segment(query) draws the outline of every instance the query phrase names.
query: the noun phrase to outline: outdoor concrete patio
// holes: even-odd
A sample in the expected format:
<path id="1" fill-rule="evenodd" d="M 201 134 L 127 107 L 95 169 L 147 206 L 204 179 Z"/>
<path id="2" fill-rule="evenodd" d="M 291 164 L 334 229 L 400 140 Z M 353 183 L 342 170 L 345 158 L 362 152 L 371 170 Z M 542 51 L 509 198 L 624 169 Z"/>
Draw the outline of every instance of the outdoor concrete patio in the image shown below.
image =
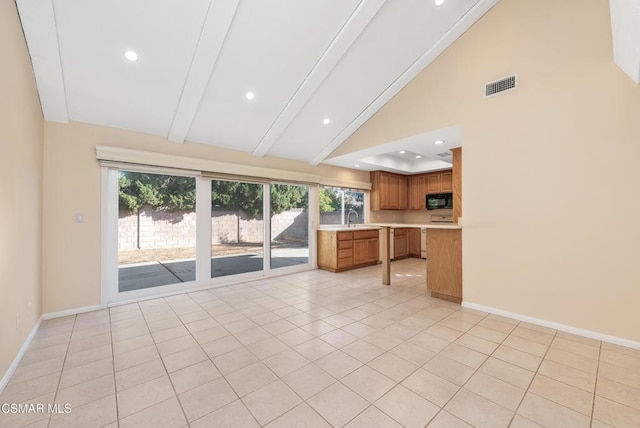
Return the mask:
<path id="1" fill-rule="evenodd" d="M 128 265 L 119 268 L 119 291 L 123 292 L 191 281 L 195 280 L 195 259 L 165 262 L 156 261 L 134 265 Z M 246 253 L 228 256 L 212 257 L 211 262 L 212 277 L 220 277 L 237 274 L 260 271 L 264 268 L 263 253 Z M 271 264 L 271 269 L 274 269 L 308 263 L 309 248 L 284 248 L 272 251 Z"/>

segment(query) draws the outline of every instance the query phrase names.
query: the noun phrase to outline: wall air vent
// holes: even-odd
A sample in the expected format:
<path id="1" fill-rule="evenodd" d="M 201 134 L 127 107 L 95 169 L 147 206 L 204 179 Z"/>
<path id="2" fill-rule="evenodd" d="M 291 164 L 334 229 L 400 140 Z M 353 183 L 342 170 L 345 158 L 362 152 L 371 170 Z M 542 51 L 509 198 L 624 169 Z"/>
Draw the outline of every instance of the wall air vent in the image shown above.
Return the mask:
<path id="1" fill-rule="evenodd" d="M 492 82 L 485 84 L 485 97 L 492 96 L 502 92 L 512 90 L 516 88 L 517 83 L 516 74 L 508 77 Z"/>
<path id="2" fill-rule="evenodd" d="M 449 152 L 441 152 L 443 153 L 439 153 L 436 155 L 443 158 L 447 157 L 451 157 L 453 155 Z"/>

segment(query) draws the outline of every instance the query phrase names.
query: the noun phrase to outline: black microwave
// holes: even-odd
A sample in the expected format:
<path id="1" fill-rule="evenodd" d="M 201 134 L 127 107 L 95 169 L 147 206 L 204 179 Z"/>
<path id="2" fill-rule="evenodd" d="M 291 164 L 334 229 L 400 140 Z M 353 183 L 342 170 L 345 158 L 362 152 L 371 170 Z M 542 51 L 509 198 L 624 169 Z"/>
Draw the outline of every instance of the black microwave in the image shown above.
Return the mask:
<path id="1" fill-rule="evenodd" d="M 452 193 L 443 193 L 441 194 L 434 194 L 426 195 L 426 206 L 427 210 L 442 209 L 453 209 L 453 197 Z"/>

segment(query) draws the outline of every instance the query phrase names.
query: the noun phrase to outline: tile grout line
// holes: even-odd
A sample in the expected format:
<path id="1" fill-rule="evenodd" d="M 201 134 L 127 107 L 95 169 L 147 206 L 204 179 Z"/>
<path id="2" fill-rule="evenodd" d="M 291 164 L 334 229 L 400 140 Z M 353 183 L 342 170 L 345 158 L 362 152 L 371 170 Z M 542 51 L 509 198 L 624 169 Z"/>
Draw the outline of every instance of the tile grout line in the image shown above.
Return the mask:
<path id="1" fill-rule="evenodd" d="M 147 327 L 150 336 L 154 344 L 156 351 L 165 371 L 167 377 L 171 386 L 186 422 L 188 427 L 192 426 L 187 416 L 183 406 L 176 391 L 167 368 L 161 354 L 159 350 L 152 331 L 150 327 L 146 316 L 144 310 L 140 306 L 140 311 Z M 163 401 L 160 401 L 149 406 L 143 409 L 141 409 L 129 416 L 132 416 L 140 412 L 145 410 L 158 404 Z M 165 298 L 161 298 L 164 303 L 168 305 L 172 312 L 175 314 L 175 312 L 168 303 Z M 183 321 L 178 317 L 181 323 Z M 118 425 L 120 422 L 118 419 Z"/>
<path id="2" fill-rule="evenodd" d="M 73 337 L 73 333 L 75 329 L 75 325 L 77 320 L 77 315 L 73 315 L 73 321 L 71 329 L 71 333 L 69 339 L 63 362 L 56 388 L 53 400 L 54 405 L 60 388 L 61 381 L 69 351 L 70 345 Z M 47 423 L 47 427 L 50 427 L 51 421 L 52 416 L 50 414 Z"/>
<path id="3" fill-rule="evenodd" d="M 510 336 L 510 332 L 498 345 L 494 351 L 490 354 L 487 357 L 479 367 L 475 369 L 473 374 L 460 386 L 456 385 L 458 388 L 456 392 L 440 407 L 440 409 L 429 422 L 433 421 L 442 411 L 446 411 L 445 408 L 453 399 L 464 387 L 468 382 L 480 369 L 484 364 L 493 354 L 505 340 Z M 470 330 L 474 327 L 479 325 L 482 321 L 487 319 L 490 315 L 488 312 L 485 316 L 478 321 L 469 329 L 456 339 L 456 340 L 463 336 L 464 334 L 468 334 Z M 441 353 L 449 346 L 456 342 L 454 341 L 448 345 L 431 358 L 433 358 Z M 443 378 L 436 374 L 428 371 L 429 370 L 423 369 L 430 373 L 449 382 L 454 383 Z M 516 323 L 511 331 L 515 330 L 515 329 L 521 322 Z M 462 420 L 466 423 L 467 422 L 455 415 L 452 415 L 456 418 Z M 466 348 L 471 350 L 476 351 L 470 348 Z M 475 337 L 480 337 L 478 336 L 471 335 Z M 487 401 L 494 402 L 487 399 Z M 495 404 L 501 406 L 497 403 L 493 403 Z M 467 364 L 459 363 L 461 364 L 465 365 Z M 484 328 L 489 328 L 488 326 Z M 483 340 L 488 340 L 487 338 Z M 458 346 L 463 346 L 462 344 Z M 475 352 L 480 352 L 479 350 Z M 421 369 L 424 365 L 420 367 Z M 455 359 L 454 361 L 458 362 Z M 447 358 L 449 357 L 444 357 Z M 466 366 L 469 367 L 471 366 Z"/>
<path id="4" fill-rule="evenodd" d="M 308 402 L 308 400 L 306 400 L 297 393 L 298 392 L 294 390 L 289 387 L 282 379 L 283 378 L 274 373 L 278 379 L 276 380 L 280 380 L 282 382 L 298 396 L 302 401 L 301 405 L 302 404 L 306 404 L 311 408 L 313 409 L 313 405 L 312 407 Z M 329 385 L 325 388 L 324 388 L 320 391 L 319 391 L 311 397 L 308 398 L 311 398 L 319 394 L 323 391 L 330 387 L 336 383 L 341 383 L 339 384 L 343 385 L 350 390 L 352 389 L 342 383 L 341 380 L 333 378 L 336 379 L 334 380 L 336 381 Z M 334 312 L 336 311 L 330 309 L 325 306 L 321 306 L 324 308 L 334 313 L 334 315 L 335 315 L 340 314 L 359 307 L 368 303 L 362 303 L 364 304 L 354 306 L 341 312 Z M 323 340 L 318 337 L 320 336 L 314 336 L 314 338 L 310 339 L 299 344 L 298 345 L 305 343 L 311 340 L 318 339 Z M 339 328 L 334 325 L 330 324 L 330 325 L 335 328 L 331 331 L 341 330 L 342 332 L 342 328 L 341 327 Z M 415 297 L 409 298 L 398 304 L 394 305 L 394 307 L 400 304 L 410 300 L 416 297 L 418 296 L 415 296 Z M 315 367 L 317 367 L 324 372 L 321 368 L 316 365 L 315 364 L 313 361 L 309 361 L 309 364 L 304 365 L 306 366 L 310 364 L 314 364 Z M 360 320 L 353 320 L 352 318 L 352 322 L 348 324 L 344 325 L 350 325 L 357 322 L 360 322 Z M 355 394 L 359 396 L 367 402 L 369 401 L 365 399 L 366 398 L 360 396 L 357 392 L 354 391 Z M 322 415 L 318 413 L 314 410 L 314 412 L 320 416 L 323 420 L 326 420 Z M 288 347 L 290 349 L 295 351 L 294 347 L 292 347 L 285 343 Z M 284 415 L 284 414 L 288 413 L 288 411 L 281 415 L 280 415 L 274 419 L 274 420 Z M 288 304 L 285 307 L 279 308 L 282 309 L 286 307 L 293 307 L 293 306 Z M 301 328 L 301 326 L 297 326 L 297 324 L 292 330 L 293 330 L 296 328 Z M 243 346 L 253 353 L 247 346 L 243 344 Z M 370 406 L 374 404 L 371 403 L 370 405 L 366 407 L 363 411 L 370 407 Z M 272 334 L 269 332 L 270 333 L 272 337 L 277 338 L 277 336 Z M 272 310 L 269 310 L 268 308 L 264 308 L 271 312 L 276 313 Z M 393 307 L 387 307 L 389 308 L 385 308 L 385 310 L 388 310 L 392 308 Z M 443 319 L 451 315 L 452 314 L 448 314 L 448 315 L 442 318 Z M 287 318 L 279 317 L 283 320 L 287 320 Z M 267 386 L 272 383 L 277 382 L 275 381 L 274 381 L 264 386 Z M 234 337 L 235 339 L 235 335 L 233 333 L 229 333 Z M 309 313 L 305 311 L 301 311 L 302 313 L 306 313 L 308 314 Z M 369 316 L 374 316 L 374 314 L 368 314 Z M 226 379 L 226 377 L 223 373 L 222 376 L 225 377 L 225 381 Z M 234 306 L 230 304 L 225 302 L 227 304 L 228 304 L 233 307 Z M 323 319 L 316 319 L 321 321 L 325 319 Z M 299 404 L 293 408 L 300 406 L 300 404 Z M 268 421 L 267 424 L 272 422 L 273 421 Z M 362 340 L 359 336 L 358 339 L 358 340 Z M 354 416 L 354 418 L 358 416 L 360 413 L 358 415 Z M 336 350 L 341 350 L 337 348 L 336 348 Z M 260 358 L 260 357 L 256 355 L 256 357 Z M 260 362 L 262 362 L 262 359 L 260 359 Z M 367 365 L 365 364 L 361 365 L 363 366 Z M 439 302 L 434 302 L 434 304 L 437 303 Z M 330 375 L 328 376 L 331 376 L 332 378 L 334 377 Z M 294 297 L 298 297 L 300 296 L 296 296 Z M 375 299 L 373 300 L 377 300 L 379 299 Z M 333 315 L 329 315 L 329 316 L 333 316 Z M 257 327 L 261 327 L 263 326 L 259 326 Z M 234 308 L 236 307 L 233 308 L 236 310 L 238 310 Z M 375 314 L 376 316 L 378 313 Z M 315 318 L 314 316 L 311 317 Z M 268 367 L 267 368 L 271 371 Z M 240 400 L 242 401 L 241 397 Z M 282 302 L 282 300 L 279 301 Z M 277 314 L 276 314 L 276 315 L 280 316 Z M 290 408 L 289 412 L 291 410 Z M 395 320 L 394 323 L 396 322 Z M 284 352 L 286 351 L 281 351 Z M 238 369 L 241 370 L 243 369 Z"/>
<path id="5" fill-rule="evenodd" d="M 118 428 L 120 425 L 120 420 L 118 402 L 118 385 L 116 380 L 115 357 L 114 348 L 112 323 L 111 314 L 111 309 L 107 308 L 109 320 L 110 341 L 111 349 L 113 376 L 115 396 L 116 421 Z"/>
<path id="6" fill-rule="evenodd" d="M 518 414 L 518 412 L 526 396 L 529 391 L 532 384 L 538 374 L 539 370 L 547 355 L 551 349 L 553 342 L 557 336 L 558 331 L 555 330 L 553 337 L 546 349 L 545 353 L 542 357 L 539 364 L 526 389 L 513 415 L 509 424 L 510 426 L 513 422 L 513 421 Z M 570 409 L 562 404 L 556 403 L 568 409 Z"/>
<path id="7" fill-rule="evenodd" d="M 425 400 L 439 408 L 438 412 L 428 421 L 427 420 L 427 424 L 437 417 L 438 414 L 443 410 L 444 406 L 444 405 L 441 407 L 424 397 L 403 385 L 402 386 L 402 382 L 415 373 L 419 370 L 422 369 L 426 371 L 429 371 L 423 368 L 423 366 L 429 362 L 431 360 L 442 353 L 444 350 L 452 344 L 460 337 L 467 333 L 472 327 L 470 329 L 465 332 L 461 332 L 462 334 L 457 337 L 453 342 L 451 342 L 445 347 L 438 352 L 433 355 L 428 361 L 421 365 L 417 365 L 417 368 L 414 370 L 400 381 L 398 382 L 390 389 L 380 397 L 376 400 L 376 402 L 378 401 L 387 395 L 390 391 L 394 389 L 398 386 L 401 386 L 407 389 L 421 398 Z M 418 335 L 425 332 L 427 330 L 441 321 L 449 317 L 460 310 L 461 309 L 459 309 L 455 311 L 446 315 L 437 321 L 436 321 L 431 325 L 421 330 L 413 336 L 412 336 L 408 339 L 403 342 L 404 343 L 408 342 L 409 339 Z M 376 406 L 375 407 L 375 403 L 370 403 L 370 405 L 366 407 L 363 411 L 354 416 L 351 420 L 348 421 L 348 423 L 352 421 L 356 418 L 361 414 L 365 412 L 368 408 L 372 406 L 379 410 L 384 414 L 393 420 L 399 423 L 401 423 L 398 421 L 390 415 L 380 409 Z M 482 320 L 486 319 L 489 315 L 490 314 L 487 314 L 479 320 L 474 324 L 472 325 L 474 326 L 478 325 Z M 369 401 L 365 398 L 360 396 L 357 392 L 352 390 L 348 385 L 344 385 L 366 401 L 368 402 Z M 397 356 L 398 358 L 403 359 L 403 360 L 413 364 L 412 362 L 405 359 L 399 356 Z M 432 305 L 429 305 L 422 309 L 425 309 L 430 306 L 432 306 L 440 302 L 436 302 Z M 369 367 L 367 362 L 362 365 L 365 366 Z M 435 376 L 440 377 L 437 374 L 429 372 Z M 377 371 L 374 367 L 370 367 L 372 370 Z M 461 385 L 456 392 L 457 393 L 462 387 Z M 378 372 L 384 376 L 387 376 L 380 372 Z M 338 379 L 338 382 L 342 383 L 342 381 Z M 428 349 L 424 348 L 422 348 L 428 351 L 430 351 Z M 446 405 L 449 402 L 447 401 L 448 402 L 444 404 Z M 395 347 L 402 345 L 400 344 Z M 459 331 L 459 330 L 454 329 L 454 330 Z M 390 350 L 385 352 L 385 353 L 390 351 Z M 407 318 L 409 317 L 404 317 Z M 442 339 L 445 340 L 447 339 Z M 418 346 L 420 345 L 415 345 Z M 458 345 L 461 346 L 463 345 Z M 466 348 L 469 349 L 471 348 Z"/>
<path id="8" fill-rule="evenodd" d="M 600 341 L 599 351 L 598 358 L 598 363 L 596 369 L 594 387 L 593 393 L 593 397 L 591 411 L 590 428 L 593 426 L 593 422 L 595 417 L 594 409 L 595 411 L 595 403 L 597 391 L 598 380 L 598 376 L 600 365 L 602 354 L 603 341 Z"/>
<path id="9" fill-rule="evenodd" d="M 281 415 L 279 415 L 275 418 L 272 420 L 268 421 L 265 425 L 266 425 L 276 420 L 285 414 L 294 409 L 302 404 L 306 404 L 313 409 L 307 402 L 304 398 L 300 396 L 297 392 L 291 388 L 290 388 L 288 384 L 282 380 L 283 379 L 261 361 L 264 361 L 250 349 L 249 349 L 247 345 L 242 344 L 244 348 L 245 348 L 255 356 L 258 358 L 260 363 L 264 365 L 267 369 L 277 377 L 277 380 L 275 380 L 247 394 L 245 394 L 245 396 L 250 394 L 277 381 L 281 381 L 288 388 L 292 391 L 300 398 L 302 402 L 298 404 L 291 409 Z M 259 426 L 263 426 L 258 422 L 256 418 L 251 411 L 247 407 L 242 398 L 229 382 L 226 378 L 226 375 L 225 375 L 218 369 L 221 375 L 225 380 L 230 387 L 238 397 L 238 399 L 242 404 L 243 406 L 247 411 L 254 419 Z M 211 316 L 201 305 L 190 296 L 188 297 L 192 300 L 206 312 L 209 314 L 214 321 L 219 322 L 214 318 L 216 317 Z M 225 329 L 232 336 L 237 340 L 237 339 L 234 334 L 228 331 L 224 326 L 224 325 L 219 323 L 221 327 Z M 203 350 L 216 369 L 217 369 L 217 367 L 209 355 Z M 203 418 L 220 409 L 217 409 L 212 412 L 208 413 L 200 418 L 198 418 L 198 420 Z M 293 350 L 294 349 L 287 344 L 283 342 L 289 349 Z M 310 364 L 314 364 L 310 360 L 309 363 L 302 367 L 305 367 Z M 272 334 L 269 331 L 269 334 L 273 337 L 271 338 L 276 338 L 276 336 Z M 240 370 L 242 370 L 242 368 L 230 373 L 228 374 L 230 374 L 234 373 Z M 269 312 L 271 312 L 276 313 L 266 308 L 265 309 Z M 194 338 L 196 342 L 200 347 L 200 343 Z M 325 420 L 327 420 L 322 417 L 322 415 L 317 414 Z M 191 335 L 191 332 L 187 327 L 187 332 L 188 330 Z M 264 308 L 264 306 L 257 304 L 258 305 Z M 280 317 L 280 319 L 286 319 L 281 317 Z M 261 328 L 263 327 L 261 326 L 257 326 Z M 279 353 L 276 353 L 278 354 L 274 354 L 274 355 L 278 355 Z M 286 351 L 284 351 L 280 352 L 281 353 Z M 227 303 L 225 302 L 225 304 L 229 304 Z M 238 310 L 236 309 L 234 308 L 234 310 Z M 181 321 L 182 323 L 182 319 L 180 319 Z M 247 319 L 249 319 L 248 316 Z M 186 329 L 186 324 L 185 327 Z M 269 339 L 264 339 L 267 340 Z M 234 351 L 229 351 L 232 352 Z"/>
<path id="10" fill-rule="evenodd" d="M 367 367 L 377 372 L 386 377 L 388 377 L 382 373 L 381 373 L 374 368 L 369 366 L 368 367 L 368 363 L 379 357 L 377 357 L 373 359 L 366 363 L 362 363 L 361 361 L 356 359 L 356 361 L 361 362 L 363 366 L 361 366 L 356 369 L 355 369 L 344 376 L 340 379 L 337 379 L 333 378 L 337 381 L 330 385 L 308 398 L 310 399 L 316 396 L 327 389 L 335 384 L 336 382 L 339 383 L 354 393 L 359 397 L 363 399 L 368 405 L 360 412 L 359 412 L 350 419 L 347 421 L 345 425 L 349 424 L 352 421 L 365 412 L 371 407 L 375 407 L 376 409 L 380 411 L 392 420 L 393 420 L 399 423 L 399 422 L 394 419 L 394 418 L 378 408 L 374 403 L 369 402 L 369 400 L 364 397 L 363 397 L 356 391 L 351 388 L 347 385 L 342 382 L 342 379 L 343 379 L 361 368 L 366 366 Z M 417 366 L 416 369 L 409 374 L 399 382 L 395 382 L 395 380 L 391 379 L 396 384 L 391 388 L 389 390 L 376 400 L 377 401 L 381 399 L 386 395 L 393 389 L 399 385 L 400 385 L 403 380 L 410 376 L 421 368 L 423 367 L 421 366 Z M 445 316 L 438 321 L 435 322 L 431 325 L 419 331 L 419 332 L 412 336 L 410 338 L 422 333 L 427 329 L 434 325 L 438 322 L 450 316 L 457 311 L 455 311 Z M 408 301 L 418 297 L 419 296 L 415 296 L 395 305 L 391 307 L 385 308 L 382 312 L 392 309 L 394 307 L 404 303 Z M 331 331 L 339 330 L 344 331 L 342 328 L 352 324 L 358 323 L 362 320 L 355 320 L 351 323 L 346 325 L 339 328 L 337 328 Z M 327 420 L 321 415 L 305 400 L 304 402 L 312 408 L 316 414 L 317 414 L 325 420 Z M 353 308 L 353 309 L 358 308 L 369 303 L 373 303 L 374 301 L 379 299 L 374 299 L 373 301 L 359 305 Z M 348 354 L 343 351 L 339 348 L 336 348 L 337 351 L 340 351 L 351 357 L 355 359 L 355 358 Z M 399 344 L 392 348 L 388 350 L 382 350 L 386 351 L 382 354 L 390 352 L 390 350 L 395 348 L 396 347 L 401 345 Z M 378 316 L 379 312 L 378 312 L 374 314 L 370 314 L 367 312 L 370 316 L 364 318 L 367 318 L 373 316 Z M 434 305 L 438 303 L 439 302 L 435 302 L 431 305 L 429 305 L 421 309 L 421 310 Z M 353 343 L 357 342 L 359 340 L 363 340 L 363 338 L 353 335 L 359 339 L 351 343 Z M 393 323 L 389 325 L 397 324 L 399 320 L 393 320 Z M 396 356 L 399 358 L 405 361 L 411 362 L 399 356 Z M 375 329 L 379 332 L 380 332 L 385 329 Z M 403 340 L 403 343 L 407 343 L 408 339 L 407 340 Z M 351 309 L 342 312 L 338 312 L 341 314 L 345 312 L 350 310 Z M 407 316 L 403 318 L 403 319 L 407 318 L 412 315 Z M 369 342 L 364 341 L 368 344 Z M 370 345 L 377 346 L 373 344 L 372 344 Z M 368 326 L 374 328 L 376 327 Z M 334 377 L 330 375 L 332 378 Z M 335 352 L 334 350 L 332 353 Z M 319 369 L 322 370 L 322 368 Z M 420 311 L 415 311 L 418 312 Z M 329 342 L 324 342 L 327 343 Z"/>

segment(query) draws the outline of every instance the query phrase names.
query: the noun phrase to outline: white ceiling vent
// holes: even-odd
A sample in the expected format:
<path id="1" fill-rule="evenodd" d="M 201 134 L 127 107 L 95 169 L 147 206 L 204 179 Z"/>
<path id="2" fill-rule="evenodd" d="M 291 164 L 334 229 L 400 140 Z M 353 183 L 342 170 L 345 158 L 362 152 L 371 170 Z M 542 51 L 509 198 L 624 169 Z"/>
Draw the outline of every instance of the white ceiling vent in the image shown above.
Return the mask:
<path id="1" fill-rule="evenodd" d="M 516 74 L 508 77 L 492 82 L 485 84 L 485 97 L 492 96 L 502 92 L 512 90 L 516 88 L 517 83 Z"/>
<path id="2" fill-rule="evenodd" d="M 451 157 L 452 156 L 451 152 L 441 152 L 443 153 L 439 153 L 436 155 L 443 158 L 447 157 Z"/>

